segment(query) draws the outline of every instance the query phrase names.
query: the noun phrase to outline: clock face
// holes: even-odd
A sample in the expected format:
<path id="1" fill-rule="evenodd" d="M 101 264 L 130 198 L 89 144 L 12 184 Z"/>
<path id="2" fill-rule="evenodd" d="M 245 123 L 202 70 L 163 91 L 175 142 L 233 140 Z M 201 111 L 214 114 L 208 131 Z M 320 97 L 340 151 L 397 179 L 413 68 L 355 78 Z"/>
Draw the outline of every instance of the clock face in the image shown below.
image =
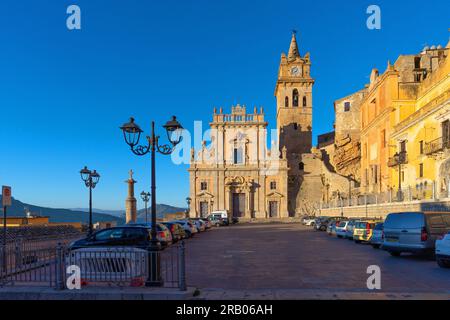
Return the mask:
<path id="1" fill-rule="evenodd" d="M 291 75 L 296 76 L 300 75 L 300 69 L 296 66 L 294 67 L 292 67 L 291 70 Z"/>

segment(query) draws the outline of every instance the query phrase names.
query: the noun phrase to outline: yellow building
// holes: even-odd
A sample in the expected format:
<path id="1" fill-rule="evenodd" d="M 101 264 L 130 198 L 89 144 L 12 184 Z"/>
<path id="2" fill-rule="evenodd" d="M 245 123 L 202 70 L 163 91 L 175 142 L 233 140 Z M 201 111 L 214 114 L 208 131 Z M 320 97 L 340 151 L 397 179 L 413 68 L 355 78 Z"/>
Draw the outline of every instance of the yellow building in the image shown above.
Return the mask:
<path id="1" fill-rule="evenodd" d="M 411 56 L 401 56 L 398 60 L 407 60 L 412 66 L 412 77 L 417 84 L 413 92 L 412 99 L 400 99 L 394 102 L 391 116 L 392 132 L 390 136 L 390 145 L 394 146 L 395 150 L 402 157 L 392 157 L 390 163 L 391 167 L 391 184 L 396 191 L 400 186 L 403 191 L 404 200 L 412 200 L 444 198 L 450 197 L 450 81 L 450 61 L 448 57 L 450 45 L 450 41 L 446 48 L 438 47 L 425 48 L 420 54 Z"/>
<path id="2" fill-rule="evenodd" d="M 361 135 L 361 181 L 362 193 L 380 193 L 388 190 L 390 182 L 390 173 L 387 165 L 389 154 L 388 138 L 391 130 L 390 115 L 394 107 L 394 101 L 405 98 L 401 91 L 401 81 L 400 72 L 395 69 L 389 62 L 386 71 L 380 76 L 377 69 L 373 69 L 370 78 L 370 82 L 365 95 L 361 103 Z"/>
<path id="3" fill-rule="evenodd" d="M 448 151 L 450 132 L 448 121 L 449 117 L 449 90 L 450 86 L 448 50 L 448 44 L 446 48 L 438 47 L 425 48 L 421 53 L 414 55 L 401 55 L 392 66 L 389 62 L 385 72 L 380 76 L 375 68 L 372 72 L 369 85 L 361 106 L 361 177 L 363 193 L 378 193 L 381 201 L 398 200 L 412 200 L 435 197 L 447 192 L 449 188 L 449 155 Z"/>
<path id="4" fill-rule="evenodd" d="M 44 225 L 48 225 L 49 223 L 49 217 L 36 217 L 32 216 L 28 217 L 15 217 L 11 216 L 6 218 L 6 226 L 9 227 L 33 226 L 40 225 L 38 226 Z M 3 217 L 1 217 L 0 220 L 0 225 L 4 226 L 3 225 Z"/>

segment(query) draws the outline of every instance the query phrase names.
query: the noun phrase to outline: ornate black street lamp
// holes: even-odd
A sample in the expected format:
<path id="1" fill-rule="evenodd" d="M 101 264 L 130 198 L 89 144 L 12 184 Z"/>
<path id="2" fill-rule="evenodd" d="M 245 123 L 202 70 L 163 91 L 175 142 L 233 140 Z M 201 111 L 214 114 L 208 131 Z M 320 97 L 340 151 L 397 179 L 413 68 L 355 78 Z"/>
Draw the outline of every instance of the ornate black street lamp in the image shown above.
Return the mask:
<path id="1" fill-rule="evenodd" d="M 164 126 L 170 144 L 159 145 L 159 136 L 155 136 L 155 124 L 153 120 L 151 123 L 151 135 L 146 137 L 147 141 L 147 145 L 139 145 L 140 136 L 143 132 L 139 126 L 134 122 L 134 118 L 130 118 L 129 122 L 120 127 L 123 133 L 125 141 L 129 146 L 134 154 L 139 156 L 143 156 L 149 153 L 151 154 L 151 228 L 151 232 L 150 263 L 150 271 L 149 276 L 146 282 L 146 286 L 162 286 L 163 282 L 160 270 L 160 262 L 159 255 L 160 245 L 157 239 L 156 218 L 156 186 L 155 154 L 158 152 L 164 155 L 168 155 L 172 153 L 176 145 L 182 141 L 182 132 L 183 128 L 177 120 L 174 115 Z"/>
<path id="2" fill-rule="evenodd" d="M 397 201 L 401 202 L 403 200 L 403 196 L 401 188 L 401 170 L 402 158 L 402 154 L 398 152 L 397 151 L 394 155 L 394 159 L 396 164 L 398 164 L 398 172 L 399 170 L 398 179 L 398 186 L 397 197 Z"/>
<path id="3" fill-rule="evenodd" d="M 349 190 L 348 188 L 348 206 L 350 207 L 352 205 L 351 202 L 351 182 L 354 178 L 354 176 L 355 175 L 351 174 L 347 176 L 348 182 L 349 183 L 348 186 Z"/>
<path id="4" fill-rule="evenodd" d="M 148 221 L 148 203 L 150 199 L 151 194 L 148 192 L 146 192 L 142 191 L 140 195 L 142 200 L 145 204 L 145 222 L 147 225 Z"/>
<path id="5" fill-rule="evenodd" d="M 89 189 L 89 226 L 88 235 L 91 236 L 93 232 L 92 213 L 92 188 L 93 190 L 99 181 L 100 177 L 100 176 L 96 170 L 91 171 L 85 166 L 80 172 L 81 178 L 85 184 Z"/>
<path id="6" fill-rule="evenodd" d="M 187 197 L 186 200 L 188 206 L 186 212 L 186 218 L 189 218 L 190 210 L 190 206 L 192 199 L 189 197 Z"/>

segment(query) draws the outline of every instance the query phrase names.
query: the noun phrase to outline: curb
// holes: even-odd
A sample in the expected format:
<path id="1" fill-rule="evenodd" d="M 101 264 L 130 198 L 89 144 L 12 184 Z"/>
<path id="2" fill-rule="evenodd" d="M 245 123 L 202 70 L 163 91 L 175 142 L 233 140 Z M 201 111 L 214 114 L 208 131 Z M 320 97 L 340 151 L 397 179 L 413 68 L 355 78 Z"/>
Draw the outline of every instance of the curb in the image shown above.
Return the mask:
<path id="1" fill-rule="evenodd" d="M 0 288 L 0 300 L 185 300 L 192 299 L 195 289 L 190 287 L 185 291 L 179 291 L 178 289 L 166 288 L 103 288 L 99 287 L 95 288 L 84 288 L 80 290 L 58 290 L 46 287 L 13 287 L 9 288 Z"/>

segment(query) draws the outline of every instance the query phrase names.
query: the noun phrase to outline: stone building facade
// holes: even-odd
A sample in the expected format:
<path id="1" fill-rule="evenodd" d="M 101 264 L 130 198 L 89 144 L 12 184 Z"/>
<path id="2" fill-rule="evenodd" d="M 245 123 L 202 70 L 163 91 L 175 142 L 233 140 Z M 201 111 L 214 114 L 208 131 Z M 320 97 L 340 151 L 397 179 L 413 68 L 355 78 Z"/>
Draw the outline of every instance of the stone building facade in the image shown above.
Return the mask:
<path id="1" fill-rule="evenodd" d="M 190 180 L 191 216 L 205 216 L 214 210 L 226 210 L 231 216 L 248 219 L 284 218 L 317 213 L 321 203 L 330 191 L 330 181 L 337 185 L 346 183 L 346 179 L 337 174 L 319 149 L 312 147 L 312 125 L 313 103 L 312 91 L 315 80 L 311 77 L 311 65 L 310 54 L 300 55 L 295 33 L 293 33 L 288 54 L 282 54 L 274 93 L 276 98 L 276 121 L 277 127 L 270 148 L 266 148 L 267 138 L 267 126 L 262 109 L 258 112 L 256 108 L 250 114 L 243 105 L 233 106 L 230 114 L 225 114 L 222 108 L 214 111 L 213 120 L 210 124 L 211 130 L 211 144 L 204 142 L 201 150 L 191 150 Z"/>
<path id="2" fill-rule="evenodd" d="M 267 125 L 262 108 L 258 111 L 255 107 L 252 113 L 247 113 L 245 106 L 236 105 L 232 107 L 231 114 L 224 114 L 222 109 L 214 111 L 213 120 L 210 124 L 211 130 L 210 134 L 211 142 L 208 146 L 204 141 L 201 151 L 191 151 L 190 182 L 190 194 L 191 202 L 190 215 L 196 217 L 206 217 L 211 211 L 220 210 L 225 210 L 234 217 L 245 219 L 283 218 L 288 217 L 287 204 L 287 172 L 286 147 L 280 153 L 277 145 L 273 145 L 271 149 L 266 148 L 267 132 Z"/>
<path id="3" fill-rule="evenodd" d="M 375 68 L 371 73 L 370 83 L 361 105 L 361 144 L 362 148 L 361 165 L 361 174 L 362 186 L 365 193 L 389 193 L 393 190 L 401 189 L 405 187 L 428 186 L 428 193 L 436 192 L 430 188 L 432 180 L 439 180 L 438 173 L 445 158 L 445 142 L 439 149 L 444 151 L 444 158 L 437 162 L 433 160 L 432 151 L 427 157 L 425 149 L 433 143 L 433 139 L 445 138 L 450 129 L 442 129 L 445 125 L 446 117 L 441 115 L 446 114 L 448 107 L 449 78 L 448 61 L 447 57 L 449 48 L 448 44 L 446 48 L 440 47 L 425 48 L 421 53 L 412 55 L 401 55 L 392 66 L 389 62 L 385 71 L 381 76 Z"/>
<path id="4" fill-rule="evenodd" d="M 408 194 L 411 200 L 418 200 L 426 198 L 450 198 L 450 60 L 449 55 L 450 43 L 444 48 L 439 46 L 427 47 L 419 54 L 399 57 L 403 63 L 397 67 L 403 69 L 405 80 L 414 81 L 415 87 L 410 89 L 409 99 L 403 99 L 396 104 L 391 116 L 391 121 L 394 125 L 390 138 L 390 143 L 397 152 L 404 151 L 405 155 L 404 161 L 400 166 L 396 165 L 394 157 L 391 157 L 391 185 L 394 190 L 398 190 L 399 186 L 403 189 L 403 194 Z"/>
<path id="5" fill-rule="evenodd" d="M 335 140 L 332 158 L 332 163 L 337 173 L 350 179 L 351 188 L 359 187 L 361 180 L 360 176 L 361 160 L 361 145 L 360 141 L 361 123 L 360 121 L 361 115 L 360 111 L 361 103 L 366 93 L 366 88 L 335 101 L 334 105 L 335 117 Z M 352 191 L 344 192 L 346 198 Z"/>

